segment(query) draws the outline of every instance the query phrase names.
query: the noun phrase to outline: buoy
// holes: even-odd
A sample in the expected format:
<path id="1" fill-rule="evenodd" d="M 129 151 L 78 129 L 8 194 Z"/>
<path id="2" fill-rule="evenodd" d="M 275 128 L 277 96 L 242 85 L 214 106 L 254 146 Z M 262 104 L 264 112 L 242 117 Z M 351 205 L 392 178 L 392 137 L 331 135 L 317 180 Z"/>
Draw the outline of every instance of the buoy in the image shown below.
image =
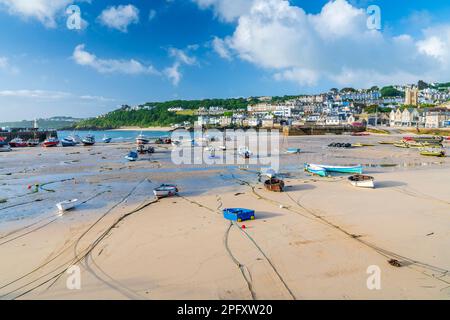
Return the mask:
<path id="1" fill-rule="evenodd" d="M 27 188 L 30 189 L 31 189 L 31 185 L 28 185 Z"/>
<path id="2" fill-rule="evenodd" d="M 242 229 L 246 229 L 246 225 L 242 225 L 242 227 L 241 225 Z"/>

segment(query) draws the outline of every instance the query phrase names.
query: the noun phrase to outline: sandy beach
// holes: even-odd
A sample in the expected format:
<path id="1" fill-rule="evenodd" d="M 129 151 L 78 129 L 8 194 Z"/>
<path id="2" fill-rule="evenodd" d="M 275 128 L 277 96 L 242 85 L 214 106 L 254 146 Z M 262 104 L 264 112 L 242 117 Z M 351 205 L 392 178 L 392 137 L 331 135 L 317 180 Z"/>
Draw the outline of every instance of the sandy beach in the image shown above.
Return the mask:
<path id="1" fill-rule="evenodd" d="M 156 154 L 142 156 L 136 163 L 127 162 L 123 157 L 134 145 L 130 143 L 97 144 L 93 147 L 44 148 L 26 148 L 0 154 L 0 221 L 0 299 L 7 299 L 293 299 L 450 299 L 450 191 L 450 158 L 433 158 L 421 156 L 417 150 L 377 144 L 378 140 L 395 140 L 399 137 L 373 135 L 368 137 L 322 136 L 281 138 L 280 148 L 299 147 L 303 151 L 297 155 L 280 154 L 281 172 L 287 187 L 284 193 L 270 193 L 258 180 L 258 166 L 202 165 L 174 165 L 171 160 L 172 145 L 156 146 Z M 343 165 L 362 164 L 365 172 L 376 178 L 376 189 L 358 189 L 349 184 L 345 174 L 323 179 L 303 172 L 304 162 Z M 242 207 L 256 210 L 256 220 L 234 223 L 224 219 L 220 210 L 231 207 Z M 177 197 L 155 200 L 152 190 L 162 183 L 176 183 L 181 191 Z M 369 290 L 367 284 L 369 266 L 377 266 L 381 272 L 381 290 Z M 81 271 L 81 290 L 67 289 L 68 269 L 77 265 Z M 58 217 L 55 203 L 74 198 L 84 202 L 74 210 Z M 373 143 L 373 147 L 346 149 L 326 148 L 330 142 Z M 399 268 L 387 262 L 392 259 L 399 261 Z"/>

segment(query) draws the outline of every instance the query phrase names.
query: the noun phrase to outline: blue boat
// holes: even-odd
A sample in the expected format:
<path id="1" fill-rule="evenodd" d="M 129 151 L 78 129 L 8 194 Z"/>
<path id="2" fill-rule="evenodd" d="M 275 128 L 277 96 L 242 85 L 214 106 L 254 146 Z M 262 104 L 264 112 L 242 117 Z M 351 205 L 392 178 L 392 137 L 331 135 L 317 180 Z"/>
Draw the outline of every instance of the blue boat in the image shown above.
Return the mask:
<path id="1" fill-rule="evenodd" d="M 70 139 L 65 138 L 61 140 L 61 145 L 64 147 L 71 147 L 76 146 L 77 143 L 74 141 Z"/>
<path id="2" fill-rule="evenodd" d="M 233 221 L 241 222 L 247 220 L 254 220 L 255 218 L 255 211 L 253 210 L 241 208 L 226 208 L 228 209 L 223 209 L 223 214 L 225 219 Z"/>
<path id="3" fill-rule="evenodd" d="M 105 143 L 107 144 L 110 143 L 112 140 L 112 138 L 108 137 L 105 135 L 102 140 L 104 144 Z"/>
<path id="4" fill-rule="evenodd" d="M 327 173 L 334 172 L 339 173 L 343 173 L 362 174 L 363 172 L 363 167 L 359 165 L 360 166 L 333 166 L 327 165 L 313 164 L 309 164 L 305 163 L 304 166 L 305 171 L 324 177 L 328 175 Z"/>
<path id="5" fill-rule="evenodd" d="M 125 155 L 125 159 L 127 159 L 129 161 L 136 161 L 138 158 L 138 153 L 134 151 L 130 151 L 126 157 Z"/>

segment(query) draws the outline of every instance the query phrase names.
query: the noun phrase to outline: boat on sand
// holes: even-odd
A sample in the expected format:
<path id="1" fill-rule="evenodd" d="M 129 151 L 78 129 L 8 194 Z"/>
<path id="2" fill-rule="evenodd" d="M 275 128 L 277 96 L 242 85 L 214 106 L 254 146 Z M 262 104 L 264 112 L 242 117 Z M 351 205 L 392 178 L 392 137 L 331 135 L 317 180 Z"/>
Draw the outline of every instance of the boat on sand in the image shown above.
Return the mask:
<path id="1" fill-rule="evenodd" d="M 374 188 L 374 178 L 370 176 L 358 174 L 357 175 L 353 175 L 348 178 L 349 181 L 353 186 L 363 188 Z"/>
<path id="2" fill-rule="evenodd" d="M 443 157 L 447 156 L 446 155 L 446 153 L 444 149 L 422 149 L 420 152 L 421 155 L 426 156 Z"/>
<path id="3" fill-rule="evenodd" d="M 335 166 L 327 165 L 315 164 L 311 164 L 305 163 L 304 166 L 305 171 L 324 177 L 328 175 L 327 173 L 333 172 L 340 173 L 351 173 L 362 174 L 363 170 L 363 167 L 359 165 L 357 166 Z"/>
<path id="4" fill-rule="evenodd" d="M 276 178 L 272 177 L 274 178 L 269 179 L 264 182 L 264 186 L 268 191 L 279 192 L 283 192 L 285 185 L 283 180 Z"/>
<path id="5" fill-rule="evenodd" d="M 159 199 L 167 197 L 169 197 L 177 195 L 179 191 L 176 185 L 163 184 L 157 188 L 154 189 L 153 192 L 155 196 Z"/>
<path id="6" fill-rule="evenodd" d="M 79 200 L 77 199 L 71 199 L 73 200 L 64 201 L 56 204 L 57 207 L 60 213 L 61 214 L 72 209 L 78 204 Z"/>
<path id="7" fill-rule="evenodd" d="M 134 151 L 130 151 L 125 157 L 125 159 L 132 162 L 137 161 L 138 157 L 138 153 Z"/>

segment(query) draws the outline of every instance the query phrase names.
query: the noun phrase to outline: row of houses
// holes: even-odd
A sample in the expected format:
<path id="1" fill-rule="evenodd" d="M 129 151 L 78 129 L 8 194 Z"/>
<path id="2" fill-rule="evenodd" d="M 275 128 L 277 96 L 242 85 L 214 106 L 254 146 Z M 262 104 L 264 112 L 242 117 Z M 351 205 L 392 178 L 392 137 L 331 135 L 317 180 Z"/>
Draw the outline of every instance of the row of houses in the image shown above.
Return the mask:
<path id="1" fill-rule="evenodd" d="M 428 109 L 406 108 L 402 110 L 399 108 L 395 110 L 392 110 L 389 116 L 389 122 L 390 126 L 395 127 L 414 127 L 437 128 L 443 128 L 450 127 L 450 110 L 438 108 Z"/>

